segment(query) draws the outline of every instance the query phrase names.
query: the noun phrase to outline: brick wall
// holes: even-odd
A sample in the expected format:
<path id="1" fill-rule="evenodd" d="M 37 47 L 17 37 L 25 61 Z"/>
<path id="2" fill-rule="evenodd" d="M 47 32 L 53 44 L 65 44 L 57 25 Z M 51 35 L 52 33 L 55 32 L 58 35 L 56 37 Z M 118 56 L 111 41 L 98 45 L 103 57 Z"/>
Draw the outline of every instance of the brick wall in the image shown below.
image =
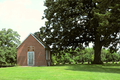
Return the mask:
<path id="1" fill-rule="evenodd" d="M 47 65 L 46 61 L 45 48 L 35 39 L 34 38 L 32 35 L 29 35 L 27 39 L 18 47 L 17 52 L 17 64 L 20 66 L 27 66 L 27 57 L 28 47 L 30 46 L 34 46 L 35 47 L 34 52 L 34 58 L 35 62 L 34 60 L 34 66 L 46 66 Z"/>

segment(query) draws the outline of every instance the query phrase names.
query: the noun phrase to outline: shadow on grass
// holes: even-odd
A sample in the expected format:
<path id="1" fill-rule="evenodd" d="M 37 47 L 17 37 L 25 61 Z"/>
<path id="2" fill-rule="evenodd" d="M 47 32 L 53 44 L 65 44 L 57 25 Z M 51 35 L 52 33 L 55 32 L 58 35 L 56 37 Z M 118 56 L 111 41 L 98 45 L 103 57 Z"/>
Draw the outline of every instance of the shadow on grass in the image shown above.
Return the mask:
<path id="1" fill-rule="evenodd" d="M 106 73 L 115 73 L 120 74 L 120 64 L 108 64 L 98 65 L 94 65 L 90 64 L 92 65 L 85 64 L 81 65 L 82 64 L 78 64 L 74 65 L 68 65 L 68 69 L 65 70 L 79 71 L 93 72 L 97 72 Z"/>
<path id="2" fill-rule="evenodd" d="M 14 65 L 0 65 L 0 68 L 12 67 L 16 66 Z"/>

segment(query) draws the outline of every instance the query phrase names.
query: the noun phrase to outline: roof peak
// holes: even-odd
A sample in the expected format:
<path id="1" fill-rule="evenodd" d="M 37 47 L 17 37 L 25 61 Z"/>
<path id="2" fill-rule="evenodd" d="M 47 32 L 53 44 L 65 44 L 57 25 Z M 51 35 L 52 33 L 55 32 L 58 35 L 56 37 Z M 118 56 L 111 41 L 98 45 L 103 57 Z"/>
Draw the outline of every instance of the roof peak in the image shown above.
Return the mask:
<path id="1" fill-rule="evenodd" d="M 17 48 L 19 48 L 22 43 L 23 43 L 31 34 L 33 38 L 39 42 L 37 43 L 39 43 L 45 48 L 46 48 L 44 44 L 43 45 L 42 40 L 38 40 L 34 34 L 30 33 L 21 43 Z"/>

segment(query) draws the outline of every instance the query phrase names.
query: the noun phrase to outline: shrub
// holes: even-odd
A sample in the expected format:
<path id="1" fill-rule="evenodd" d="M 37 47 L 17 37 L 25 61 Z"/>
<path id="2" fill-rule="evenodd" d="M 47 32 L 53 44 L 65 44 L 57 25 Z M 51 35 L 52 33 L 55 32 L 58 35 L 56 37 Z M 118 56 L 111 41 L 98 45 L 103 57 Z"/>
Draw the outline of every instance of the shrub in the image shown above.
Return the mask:
<path id="1" fill-rule="evenodd" d="M 56 58 L 56 56 L 52 55 L 51 64 L 52 65 L 54 65 L 54 63 L 57 63 Z"/>

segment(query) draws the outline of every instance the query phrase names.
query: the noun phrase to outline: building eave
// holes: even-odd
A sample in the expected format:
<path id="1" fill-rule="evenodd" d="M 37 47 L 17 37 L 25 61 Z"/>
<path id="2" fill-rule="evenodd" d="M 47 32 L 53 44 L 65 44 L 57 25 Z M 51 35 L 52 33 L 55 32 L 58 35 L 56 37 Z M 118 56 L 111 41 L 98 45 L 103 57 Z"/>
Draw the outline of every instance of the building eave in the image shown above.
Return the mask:
<path id="1" fill-rule="evenodd" d="M 44 44 L 41 43 L 43 42 L 40 42 L 31 32 L 22 42 L 17 48 L 19 48 L 22 43 L 31 35 L 32 35 L 32 36 L 36 41 L 37 39 L 37 42 L 41 44 L 44 48 L 46 48 Z"/>

